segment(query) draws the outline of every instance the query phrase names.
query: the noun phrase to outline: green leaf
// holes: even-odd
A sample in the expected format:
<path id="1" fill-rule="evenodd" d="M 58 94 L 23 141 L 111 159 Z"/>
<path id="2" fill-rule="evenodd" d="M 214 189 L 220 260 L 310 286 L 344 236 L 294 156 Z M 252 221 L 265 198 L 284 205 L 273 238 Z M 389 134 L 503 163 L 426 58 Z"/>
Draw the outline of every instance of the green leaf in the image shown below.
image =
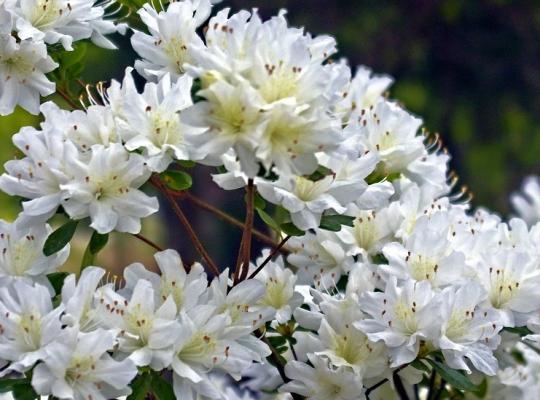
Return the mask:
<path id="1" fill-rule="evenodd" d="M 72 238 L 76 230 L 79 221 L 70 220 L 50 234 L 46 241 L 44 245 L 43 252 L 46 256 L 50 256 L 58 252 L 64 248 L 68 244 Z"/>
<path id="2" fill-rule="evenodd" d="M 34 400 L 39 398 L 38 394 L 36 393 L 31 385 L 27 380 L 25 383 L 21 384 L 14 385 L 12 392 L 12 394 L 15 400 Z"/>
<path id="3" fill-rule="evenodd" d="M 81 264 L 81 271 L 85 268 L 94 264 L 95 262 L 95 256 L 105 247 L 107 243 L 109 238 L 109 234 L 101 234 L 95 231 L 94 231 L 92 235 L 88 245 L 84 253 Z"/>
<path id="4" fill-rule="evenodd" d="M 134 379 L 130 385 L 132 393 L 128 396 L 126 400 L 145 400 L 146 396 L 151 389 L 151 384 L 152 378 L 150 374 L 142 374 L 138 376 Z"/>
<path id="5" fill-rule="evenodd" d="M 287 222 L 289 223 L 284 223 L 280 225 L 280 229 L 286 234 L 290 236 L 302 236 L 306 233 L 305 232 L 296 227 L 292 222 Z"/>
<path id="6" fill-rule="evenodd" d="M 56 295 L 59 295 L 63 286 L 65 278 L 70 274 L 66 272 L 55 272 L 48 275 L 47 276 L 47 277 L 52 286 L 54 290 Z"/>
<path id="7" fill-rule="evenodd" d="M 476 386 L 463 373 L 453 369 L 444 364 L 434 360 L 426 359 L 446 382 L 456 389 L 467 391 L 475 390 Z"/>
<path id="8" fill-rule="evenodd" d="M 173 388 L 170 383 L 163 378 L 160 374 L 156 372 L 152 376 L 152 393 L 156 396 L 158 400 L 174 400 L 176 399 Z"/>
<path id="9" fill-rule="evenodd" d="M 11 392 L 15 386 L 19 385 L 23 385 L 27 383 L 27 379 L 4 379 L 0 380 L 0 393 L 4 393 Z"/>
<path id="10" fill-rule="evenodd" d="M 272 337 L 268 337 L 268 340 L 271 345 L 275 348 L 285 345 L 287 342 L 286 338 L 282 336 L 270 336 Z"/>
<path id="11" fill-rule="evenodd" d="M 181 166 L 185 168 L 192 168 L 197 164 L 193 161 L 189 160 L 177 160 L 177 163 Z"/>
<path id="12" fill-rule="evenodd" d="M 323 215 L 320 224 L 319 228 L 323 229 L 336 232 L 341 230 L 341 225 L 346 225 L 351 227 L 354 226 L 354 217 L 343 215 Z"/>
<path id="13" fill-rule="evenodd" d="M 101 234 L 96 231 L 94 231 L 92 235 L 91 239 L 89 243 L 89 249 L 93 254 L 97 254 L 105 247 L 108 242 L 109 236 L 109 234 Z"/>
<path id="14" fill-rule="evenodd" d="M 429 373 L 431 371 L 429 367 L 423 362 L 419 359 L 417 359 L 412 362 L 411 363 L 410 365 L 416 369 Z"/>
<path id="15" fill-rule="evenodd" d="M 506 327 L 502 330 L 505 331 L 516 334 L 522 336 L 533 334 L 533 333 L 530 329 L 525 326 L 521 327 Z"/>
<path id="16" fill-rule="evenodd" d="M 282 232 L 279 226 L 275 220 L 267 213 L 261 209 L 257 208 L 256 209 L 256 210 L 259 216 L 263 221 L 263 222 L 271 228 L 278 233 Z"/>
<path id="17" fill-rule="evenodd" d="M 486 397 L 488 388 L 488 384 L 487 379 L 484 378 L 480 384 L 476 386 L 472 393 L 477 397 L 481 399 L 483 399 Z"/>
<path id="18" fill-rule="evenodd" d="M 179 191 L 185 190 L 189 189 L 192 185 L 192 177 L 188 174 L 182 171 L 168 171 L 162 174 L 162 178 L 168 187 L 174 190 Z"/>
<path id="19" fill-rule="evenodd" d="M 259 193 L 256 193 L 254 197 L 254 207 L 257 209 L 265 209 L 266 205 L 266 201 L 261 197 Z"/>

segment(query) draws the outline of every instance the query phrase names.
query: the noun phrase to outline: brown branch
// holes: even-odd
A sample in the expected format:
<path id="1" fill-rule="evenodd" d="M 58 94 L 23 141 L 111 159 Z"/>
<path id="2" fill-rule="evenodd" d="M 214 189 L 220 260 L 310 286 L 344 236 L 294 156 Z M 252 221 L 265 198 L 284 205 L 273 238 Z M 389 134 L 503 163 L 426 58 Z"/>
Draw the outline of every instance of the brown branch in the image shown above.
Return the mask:
<path id="1" fill-rule="evenodd" d="M 220 272 L 217 266 L 212 259 L 202 244 L 193 228 L 190 223 L 173 196 L 165 186 L 157 179 L 152 179 L 152 183 L 160 190 L 169 202 L 174 212 L 180 221 L 183 225 L 189 236 L 191 240 L 198 252 L 206 262 L 211 271 L 214 276 L 219 276 Z"/>
<path id="2" fill-rule="evenodd" d="M 249 261 L 251 246 L 251 234 L 253 222 L 254 185 L 253 179 L 249 179 L 246 189 L 246 217 L 241 240 L 239 248 L 237 260 L 234 272 L 234 285 L 241 281 L 249 268 Z"/>
<path id="3" fill-rule="evenodd" d="M 201 209 L 205 210 L 215 215 L 219 218 L 233 226 L 243 230 L 245 224 L 214 206 L 198 198 L 187 192 L 183 193 L 178 192 L 177 196 L 181 198 L 185 198 Z M 256 229 L 252 229 L 252 233 L 254 238 L 270 246 L 275 247 L 276 245 L 275 241 L 270 237 L 262 232 Z M 289 249 L 283 248 L 280 251 L 289 253 Z"/>
<path id="4" fill-rule="evenodd" d="M 163 251 L 164 249 L 147 238 L 140 234 L 133 234 L 133 236 L 145 243 L 151 247 L 158 251 Z"/>
<path id="5" fill-rule="evenodd" d="M 291 237 L 292 236 L 286 236 L 286 237 L 281 240 L 281 241 L 273 250 L 269 255 L 261 264 L 249 277 L 249 279 L 253 279 L 274 257 Z"/>
<path id="6" fill-rule="evenodd" d="M 57 87 L 56 91 L 72 108 L 76 109 L 80 109 L 80 106 L 72 99 L 71 99 L 69 95 L 65 92 L 61 88 Z"/>

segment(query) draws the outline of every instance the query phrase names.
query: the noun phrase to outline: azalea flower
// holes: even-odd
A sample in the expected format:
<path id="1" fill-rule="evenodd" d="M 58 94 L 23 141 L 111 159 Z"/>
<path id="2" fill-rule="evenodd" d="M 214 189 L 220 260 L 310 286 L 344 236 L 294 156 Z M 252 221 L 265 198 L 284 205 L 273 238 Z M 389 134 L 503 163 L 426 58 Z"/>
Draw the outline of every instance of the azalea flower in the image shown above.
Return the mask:
<path id="1" fill-rule="evenodd" d="M 18 41 L 8 33 L 0 33 L 0 115 L 10 115 L 18 104 L 33 115 L 39 113 L 40 96 L 47 96 L 55 92 L 55 84 L 47 78 L 46 74 L 59 67 L 47 53 L 46 45 L 42 42 L 29 40 Z"/>
<path id="2" fill-rule="evenodd" d="M 121 144 L 113 144 L 110 146 L 94 145 L 91 150 L 91 157 L 87 163 L 76 159 L 71 166 L 74 172 L 75 179 L 61 186 L 66 200 L 63 204 L 65 210 L 73 219 L 80 219 L 90 216 L 92 222 L 90 226 L 102 234 L 116 230 L 121 232 L 138 233 L 141 228 L 140 219 L 155 213 L 158 209 L 157 199 L 148 196 L 138 189 L 149 178 L 149 173 L 146 167 L 142 156 L 128 153 Z"/>
<path id="3" fill-rule="evenodd" d="M 128 385 L 137 373 L 137 369 L 131 360 L 116 361 L 108 353 L 114 346 L 115 336 L 112 332 L 98 329 L 88 333 L 79 333 L 76 328 L 68 328 L 61 339 L 49 347 L 43 361 L 34 369 L 32 377 L 32 385 L 39 395 L 52 395 L 58 398 L 66 399 L 86 400 L 90 397 L 97 400 L 103 400 L 129 394 L 131 391 Z"/>

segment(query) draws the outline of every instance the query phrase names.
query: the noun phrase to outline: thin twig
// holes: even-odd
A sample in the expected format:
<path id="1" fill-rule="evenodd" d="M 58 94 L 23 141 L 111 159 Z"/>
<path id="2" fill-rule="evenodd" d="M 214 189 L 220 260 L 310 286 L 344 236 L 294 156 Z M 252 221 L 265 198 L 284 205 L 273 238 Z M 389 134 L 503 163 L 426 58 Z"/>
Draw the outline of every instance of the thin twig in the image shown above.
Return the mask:
<path id="1" fill-rule="evenodd" d="M 217 266 L 212 259 L 205 249 L 194 230 L 189 221 L 183 212 L 175 199 L 163 185 L 162 183 L 157 180 L 153 180 L 153 182 L 161 191 L 167 199 L 171 205 L 174 212 L 178 218 L 185 228 L 192 242 L 199 253 L 206 262 L 211 271 L 214 276 L 219 276 L 220 272 Z"/>
<path id="2" fill-rule="evenodd" d="M 398 371 L 394 371 L 393 376 L 393 378 L 394 386 L 398 395 L 400 399 L 401 400 L 409 400 L 409 398 L 405 388 L 401 379 L 398 374 Z"/>
<path id="3" fill-rule="evenodd" d="M 234 277 L 233 282 L 236 284 L 241 281 L 244 274 L 243 271 L 249 269 L 249 254 L 246 262 L 246 253 L 251 253 L 250 252 L 251 244 L 251 233 L 253 221 L 253 211 L 254 189 L 253 180 L 250 179 L 246 188 L 246 217 L 245 221 L 236 264 L 233 275 Z M 249 244 L 248 241 L 248 235 L 249 237 Z"/>
<path id="4" fill-rule="evenodd" d="M 79 109 L 80 108 L 77 103 L 74 102 L 67 93 L 62 90 L 61 88 L 57 87 L 56 91 L 71 107 L 75 109 Z"/>
<path id="5" fill-rule="evenodd" d="M 178 194 L 179 197 L 184 198 L 188 200 L 198 207 L 202 209 L 212 213 L 219 218 L 233 226 L 243 230 L 244 228 L 244 223 L 226 213 L 214 206 L 198 198 L 187 192 L 181 194 L 183 195 Z M 275 241 L 270 237 L 262 232 L 252 228 L 252 233 L 254 237 L 264 243 L 273 247 L 276 246 Z M 287 249 L 282 247 L 281 251 L 286 253 L 291 252 Z"/>
<path id="6" fill-rule="evenodd" d="M 133 234 L 133 236 L 142 241 L 153 248 L 158 251 L 163 251 L 163 248 L 153 242 L 149 239 L 140 234 Z"/>
<path id="7" fill-rule="evenodd" d="M 368 400 L 369 398 L 369 394 L 381 386 L 389 381 L 389 379 L 387 378 L 385 378 L 370 387 L 366 389 L 365 394 L 365 396 Z M 410 364 L 406 364 L 396 369 L 394 372 L 396 374 L 400 371 L 407 367 Z"/>
<path id="8" fill-rule="evenodd" d="M 249 277 L 249 279 L 253 279 L 274 257 L 291 237 L 292 236 L 285 236 L 281 241 L 273 250 L 261 264 Z"/>

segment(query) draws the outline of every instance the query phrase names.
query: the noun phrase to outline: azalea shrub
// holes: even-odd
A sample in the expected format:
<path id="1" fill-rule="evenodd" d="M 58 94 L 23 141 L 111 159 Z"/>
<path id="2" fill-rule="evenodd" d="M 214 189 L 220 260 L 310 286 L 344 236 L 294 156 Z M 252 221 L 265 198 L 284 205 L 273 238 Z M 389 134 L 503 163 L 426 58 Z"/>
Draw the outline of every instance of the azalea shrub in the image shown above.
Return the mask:
<path id="1" fill-rule="evenodd" d="M 0 5 L 0 115 L 10 115 L 17 105 L 42 117 L 39 127 L 24 127 L 12 138 L 21 155 L 5 164 L 0 180 L 0 190 L 21 200 L 22 210 L 14 222 L 0 221 L 0 391 L 19 399 L 183 399 L 533 399 L 540 393 L 540 180 L 531 176 L 512 198 L 518 217 L 506 219 L 472 204 L 471 197 L 449 170 L 450 157 L 439 136 L 422 128 L 422 120 L 388 97 L 392 79 L 362 66 L 352 69 L 344 59 L 333 59 L 337 45 L 331 36 L 314 36 L 287 23 L 285 10 L 265 21 L 254 10 L 234 12 L 226 8 L 211 16 L 214 0 L 193 0 L 147 4 L 86 0 L 4 0 Z M 129 34 L 138 59 L 121 81 L 83 82 L 78 78 L 85 66 L 80 55 L 88 43 L 114 49 L 113 34 Z M 179 199 L 190 201 L 243 231 L 231 265 L 218 265 L 208 252 Z M 139 263 L 126 266 L 118 277 L 97 265 L 97 256 L 107 245 L 111 232 L 133 235 L 155 250 L 156 270 Z M 199 253 L 199 261 L 187 266 L 177 252 L 141 235 L 141 220 L 158 212 L 162 202 L 172 207 L 183 240 Z M 224 191 L 244 191 L 245 221 L 231 217 L 191 191 L 196 168 L 211 172 L 212 182 Z M 60 272 L 70 254 L 70 242 L 85 226 L 93 231 L 77 274 Z M 255 240 L 267 246 L 259 255 L 253 251 Z M 46 97 L 54 94 L 63 97 L 63 107 Z M 256 221 L 267 226 L 266 232 L 253 228 Z"/>

